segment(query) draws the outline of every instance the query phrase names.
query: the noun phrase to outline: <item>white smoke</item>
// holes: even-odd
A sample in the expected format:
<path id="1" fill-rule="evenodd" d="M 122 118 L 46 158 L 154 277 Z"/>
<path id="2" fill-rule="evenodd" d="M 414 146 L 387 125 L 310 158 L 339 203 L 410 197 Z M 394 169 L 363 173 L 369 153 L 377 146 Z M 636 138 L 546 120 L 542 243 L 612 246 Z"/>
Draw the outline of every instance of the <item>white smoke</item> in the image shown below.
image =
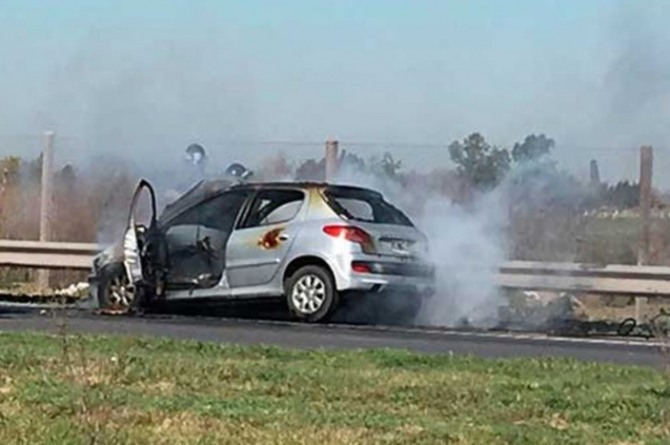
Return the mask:
<path id="1" fill-rule="evenodd" d="M 496 284 L 496 277 L 500 264 L 506 259 L 505 236 L 506 215 L 503 193 L 496 191 L 479 197 L 467 208 L 453 203 L 443 197 L 434 196 L 429 198 L 423 214 L 416 223 L 429 238 L 432 259 L 436 265 L 438 292 L 433 298 L 424 302 L 417 323 L 424 325 L 452 326 L 465 323 L 482 327 L 492 327 L 498 322 L 498 309 L 507 303 Z"/>
<path id="2" fill-rule="evenodd" d="M 498 322 L 498 309 L 507 303 L 496 284 L 496 275 L 499 267 L 506 257 L 506 234 L 507 216 L 504 187 L 500 187 L 492 192 L 478 195 L 466 206 L 454 203 L 448 198 L 430 190 L 426 190 L 427 196 L 416 196 L 398 183 L 381 174 L 375 174 L 345 161 L 340 167 L 335 183 L 362 186 L 381 191 L 390 202 L 409 214 L 416 225 L 428 238 L 431 258 L 436 266 L 438 292 L 433 298 L 423 301 L 421 309 L 414 323 L 421 325 L 454 326 L 464 323 L 481 327 L 492 327 Z"/>

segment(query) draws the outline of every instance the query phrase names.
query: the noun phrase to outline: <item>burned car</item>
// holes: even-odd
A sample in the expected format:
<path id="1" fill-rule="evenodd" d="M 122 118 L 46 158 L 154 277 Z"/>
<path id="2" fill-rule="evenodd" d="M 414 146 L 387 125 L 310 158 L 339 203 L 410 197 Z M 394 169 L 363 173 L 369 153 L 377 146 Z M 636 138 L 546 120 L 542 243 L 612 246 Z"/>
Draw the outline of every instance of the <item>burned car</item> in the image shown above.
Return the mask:
<path id="1" fill-rule="evenodd" d="M 226 181 L 203 181 L 164 209 L 159 218 L 156 212 L 156 196 L 150 184 L 144 180 L 139 183 L 133 198 L 124 239 L 95 257 L 90 289 L 102 309 L 121 312 L 139 310 L 170 301 L 193 304 L 264 298 L 283 299 L 291 313 L 298 319 L 311 322 L 326 320 L 343 301 L 394 290 L 414 299 L 434 293 L 434 268 L 427 258 L 427 239 L 401 211 L 386 201 L 380 193 L 365 188 L 317 183 L 237 183 Z M 134 215 L 143 192 L 150 196 L 151 218 L 146 225 L 136 225 Z"/>

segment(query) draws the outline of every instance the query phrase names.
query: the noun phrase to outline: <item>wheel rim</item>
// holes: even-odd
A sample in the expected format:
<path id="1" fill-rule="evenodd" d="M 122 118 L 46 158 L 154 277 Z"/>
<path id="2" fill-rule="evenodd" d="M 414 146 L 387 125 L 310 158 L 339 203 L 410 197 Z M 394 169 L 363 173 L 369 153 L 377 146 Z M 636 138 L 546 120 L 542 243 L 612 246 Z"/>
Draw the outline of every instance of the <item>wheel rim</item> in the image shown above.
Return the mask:
<path id="1" fill-rule="evenodd" d="M 293 305 L 300 313 L 308 315 L 317 312 L 323 305 L 326 298 L 326 286 L 324 281 L 320 277 L 310 274 L 302 277 L 294 284 L 291 295 Z"/>
<path id="2" fill-rule="evenodd" d="M 125 276 L 121 275 L 113 278 L 110 283 L 109 288 L 109 301 L 112 307 L 119 308 L 129 308 L 135 297 L 135 290 L 128 282 Z"/>

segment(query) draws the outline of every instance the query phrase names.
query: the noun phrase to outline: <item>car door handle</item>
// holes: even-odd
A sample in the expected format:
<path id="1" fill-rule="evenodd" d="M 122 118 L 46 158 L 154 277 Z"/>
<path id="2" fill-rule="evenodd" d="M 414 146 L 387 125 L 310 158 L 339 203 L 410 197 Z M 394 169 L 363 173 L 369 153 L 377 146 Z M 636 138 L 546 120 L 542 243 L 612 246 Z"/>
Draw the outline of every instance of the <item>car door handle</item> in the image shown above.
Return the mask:
<path id="1" fill-rule="evenodd" d="M 289 240 L 289 236 L 286 234 L 280 234 L 278 237 L 279 241 L 287 241 Z"/>

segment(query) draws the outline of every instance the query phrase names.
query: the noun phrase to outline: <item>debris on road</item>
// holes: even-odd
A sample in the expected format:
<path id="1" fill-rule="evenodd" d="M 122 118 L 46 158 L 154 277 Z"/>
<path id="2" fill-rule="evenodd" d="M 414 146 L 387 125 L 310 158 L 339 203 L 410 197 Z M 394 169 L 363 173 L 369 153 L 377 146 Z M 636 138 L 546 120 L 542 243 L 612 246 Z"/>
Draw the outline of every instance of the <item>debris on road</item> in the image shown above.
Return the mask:
<path id="1" fill-rule="evenodd" d="M 586 321 L 586 314 L 582 303 L 574 294 L 529 290 L 510 294 L 508 298 L 509 304 L 501 308 L 500 314 L 501 325 L 507 327 L 522 327 L 527 329 L 544 330 L 552 326 L 561 325 L 567 322 Z"/>
<path id="2" fill-rule="evenodd" d="M 89 287 L 89 283 L 85 282 L 78 282 L 80 283 L 75 283 L 65 288 L 55 290 L 53 293 L 56 296 L 65 297 L 69 297 L 84 298 L 88 296 Z"/>

